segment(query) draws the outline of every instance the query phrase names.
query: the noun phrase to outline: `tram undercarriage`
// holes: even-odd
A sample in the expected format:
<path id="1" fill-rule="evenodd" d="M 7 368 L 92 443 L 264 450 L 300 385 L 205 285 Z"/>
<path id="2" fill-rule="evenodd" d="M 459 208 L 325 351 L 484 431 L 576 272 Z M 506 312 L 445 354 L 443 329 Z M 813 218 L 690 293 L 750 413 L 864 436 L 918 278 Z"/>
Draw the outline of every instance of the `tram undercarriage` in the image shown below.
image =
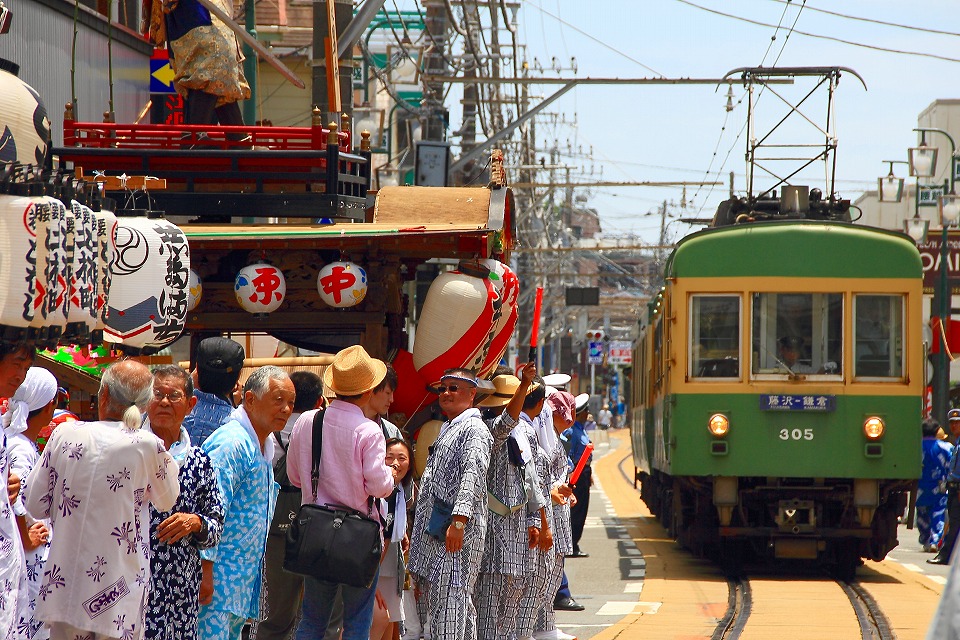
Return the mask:
<path id="1" fill-rule="evenodd" d="M 897 523 L 907 504 L 907 496 L 914 482 L 901 480 L 806 479 L 737 477 L 674 477 L 655 471 L 650 475 L 638 471 L 642 499 L 671 535 L 697 555 L 717 558 L 726 568 L 735 569 L 747 558 L 758 560 L 813 560 L 822 562 L 842 574 L 852 574 L 863 558 L 882 560 L 897 544 Z"/>

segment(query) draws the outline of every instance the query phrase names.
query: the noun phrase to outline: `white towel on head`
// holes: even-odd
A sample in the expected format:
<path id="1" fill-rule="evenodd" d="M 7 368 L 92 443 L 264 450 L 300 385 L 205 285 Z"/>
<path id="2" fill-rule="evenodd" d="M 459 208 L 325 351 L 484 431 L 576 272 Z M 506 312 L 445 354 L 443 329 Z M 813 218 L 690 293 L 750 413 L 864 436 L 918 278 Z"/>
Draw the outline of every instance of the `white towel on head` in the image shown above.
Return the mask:
<path id="1" fill-rule="evenodd" d="M 56 398 L 58 390 L 58 382 L 54 375 L 42 367 L 31 367 L 28 371 L 24 381 L 8 401 L 8 410 L 3 416 L 3 423 L 4 431 L 8 437 L 20 433 L 27 429 L 27 419 L 30 412 L 44 407 Z"/>

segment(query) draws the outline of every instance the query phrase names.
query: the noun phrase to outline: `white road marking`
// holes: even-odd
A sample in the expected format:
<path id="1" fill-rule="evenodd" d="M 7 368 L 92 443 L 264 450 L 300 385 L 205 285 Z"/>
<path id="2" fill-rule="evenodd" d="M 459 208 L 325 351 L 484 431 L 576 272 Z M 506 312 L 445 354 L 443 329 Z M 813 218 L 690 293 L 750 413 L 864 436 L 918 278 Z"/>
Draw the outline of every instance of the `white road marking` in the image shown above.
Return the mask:
<path id="1" fill-rule="evenodd" d="M 609 601 L 600 608 L 596 615 L 601 616 L 623 616 L 633 614 L 653 614 L 657 613 L 662 603 L 658 602 L 641 602 Z"/>
<path id="2" fill-rule="evenodd" d="M 634 593 L 639 595 L 642 591 L 644 585 L 642 581 L 638 581 L 636 582 L 627 582 L 624 587 L 624 593 Z"/>
<path id="3" fill-rule="evenodd" d="M 937 575 L 926 575 L 926 577 L 938 584 L 945 585 L 947 582 L 947 578 L 943 576 Z"/>

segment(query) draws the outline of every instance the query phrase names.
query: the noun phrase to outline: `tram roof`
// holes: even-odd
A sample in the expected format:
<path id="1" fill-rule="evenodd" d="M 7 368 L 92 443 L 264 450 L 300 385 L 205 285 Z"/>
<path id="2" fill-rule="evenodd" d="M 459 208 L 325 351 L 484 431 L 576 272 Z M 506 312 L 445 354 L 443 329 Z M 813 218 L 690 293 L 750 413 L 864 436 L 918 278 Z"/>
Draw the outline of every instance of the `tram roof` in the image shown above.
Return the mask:
<path id="1" fill-rule="evenodd" d="M 708 229 L 685 237 L 678 244 L 667 263 L 666 277 L 735 277 L 754 276 L 870 278 L 922 278 L 922 267 L 919 253 L 913 240 L 902 233 L 849 223 L 793 220 L 747 224 Z"/>

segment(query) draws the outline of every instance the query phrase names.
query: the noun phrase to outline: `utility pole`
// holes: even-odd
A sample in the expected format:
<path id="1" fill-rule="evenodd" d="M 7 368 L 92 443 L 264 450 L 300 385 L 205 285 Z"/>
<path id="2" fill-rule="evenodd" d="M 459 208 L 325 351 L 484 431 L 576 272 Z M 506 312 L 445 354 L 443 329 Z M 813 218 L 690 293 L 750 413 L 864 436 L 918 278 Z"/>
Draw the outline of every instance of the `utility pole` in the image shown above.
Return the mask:
<path id="1" fill-rule="evenodd" d="M 445 8 L 442 0 L 429 0 L 425 2 L 427 42 L 429 49 L 424 58 L 424 70 L 429 75 L 449 72 L 445 58 L 449 27 Z M 443 104 L 444 82 L 431 80 L 424 83 L 424 94 L 425 120 L 422 124 L 423 139 L 433 141 L 445 141 L 448 116 Z"/>
<path id="2" fill-rule="evenodd" d="M 312 101 L 325 115 L 324 124 L 335 122 L 340 125 L 339 114 L 328 112 L 329 99 L 326 74 L 327 64 L 325 53 L 329 25 L 327 9 L 327 0 L 313 0 L 313 18 Z M 353 98 L 352 55 L 346 55 L 338 61 L 341 99 L 341 107 L 344 113 L 352 115 Z M 339 38 L 353 18 L 353 0 L 334 0 L 335 8 L 336 33 Z"/>

